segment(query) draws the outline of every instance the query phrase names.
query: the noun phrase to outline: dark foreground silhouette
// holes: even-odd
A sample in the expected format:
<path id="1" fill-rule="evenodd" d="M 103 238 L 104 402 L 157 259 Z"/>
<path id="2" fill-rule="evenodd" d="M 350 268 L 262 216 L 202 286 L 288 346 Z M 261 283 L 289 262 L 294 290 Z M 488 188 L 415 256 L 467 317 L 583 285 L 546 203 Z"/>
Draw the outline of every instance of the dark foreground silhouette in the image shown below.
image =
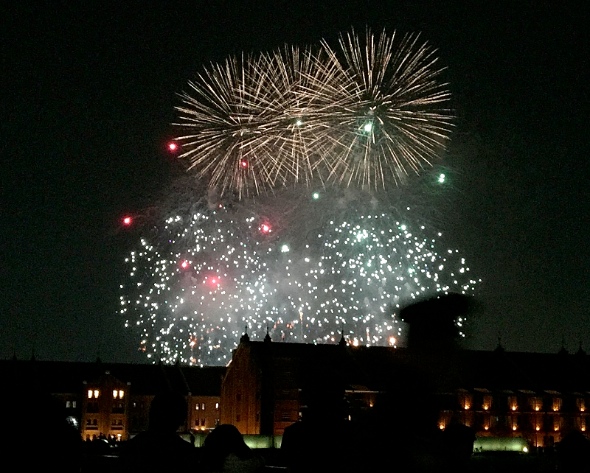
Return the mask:
<path id="1" fill-rule="evenodd" d="M 181 394 L 170 391 L 156 395 L 150 406 L 148 428 L 128 441 L 121 447 L 119 455 L 118 470 L 122 473 L 181 472 L 194 471 L 197 463 L 197 452 L 193 445 L 181 438 L 177 432 L 180 426 L 184 425 L 188 411 L 187 402 Z"/>

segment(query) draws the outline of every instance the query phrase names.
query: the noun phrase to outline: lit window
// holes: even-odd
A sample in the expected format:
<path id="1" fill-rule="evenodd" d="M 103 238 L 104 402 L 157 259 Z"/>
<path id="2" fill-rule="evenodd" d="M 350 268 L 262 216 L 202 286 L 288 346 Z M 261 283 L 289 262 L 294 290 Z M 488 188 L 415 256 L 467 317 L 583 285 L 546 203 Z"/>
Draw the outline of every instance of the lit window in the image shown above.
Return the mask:
<path id="1" fill-rule="evenodd" d="M 562 402 L 561 398 L 553 398 L 552 409 L 555 412 L 560 410 L 561 408 Z"/>
<path id="2" fill-rule="evenodd" d="M 205 408 L 205 403 L 202 403 L 201 406 L 201 410 L 203 410 L 204 412 Z"/>
<path id="3" fill-rule="evenodd" d="M 93 396 L 93 391 L 89 389 L 88 391 L 88 395 L 87 393 L 89 399 L 91 399 Z"/>
<path id="4" fill-rule="evenodd" d="M 95 398 L 98 398 L 99 396 L 99 390 L 95 389 L 93 393 Z"/>
<path id="5" fill-rule="evenodd" d="M 78 402 L 74 400 L 73 402 L 72 400 L 72 408 L 76 408 L 77 403 Z"/>
<path id="6" fill-rule="evenodd" d="M 518 405 L 517 398 L 516 396 L 509 396 L 508 399 L 508 403 L 510 410 L 515 411 L 518 409 Z"/>
<path id="7" fill-rule="evenodd" d="M 530 400 L 530 404 L 532 409 L 537 412 L 541 410 L 542 406 L 542 399 L 538 397 L 532 397 Z"/>
<path id="8" fill-rule="evenodd" d="M 114 391 L 113 389 L 113 398 L 116 398 L 114 399 L 118 398 L 118 393 L 119 391 L 115 389 Z"/>
<path id="9" fill-rule="evenodd" d="M 123 399 L 124 395 L 124 391 L 123 390 L 119 390 L 119 398 L 122 399 Z"/>
<path id="10" fill-rule="evenodd" d="M 583 398 L 577 398 L 576 402 L 577 406 L 581 413 L 585 411 L 585 399 Z"/>
<path id="11" fill-rule="evenodd" d="M 200 405 L 198 402 L 195 406 L 195 410 L 200 410 Z"/>
<path id="12" fill-rule="evenodd" d="M 69 401 L 66 401 L 66 408 L 70 408 L 71 406 L 71 401 L 67 400 Z"/>
<path id="13" fill-rule="evenodd" d="M 218 410 L 219 410 L 219 404 L 217 401 L 215 404 L 215 409 Z"/>
<path id="14" fill-rule="evenodd" d="M 459 396 L 459 403 L 464 410 L 468 410 L 471 408 L 472 404 L 472 399 L 470 394 L 465 392 L 462 392 Z"/>

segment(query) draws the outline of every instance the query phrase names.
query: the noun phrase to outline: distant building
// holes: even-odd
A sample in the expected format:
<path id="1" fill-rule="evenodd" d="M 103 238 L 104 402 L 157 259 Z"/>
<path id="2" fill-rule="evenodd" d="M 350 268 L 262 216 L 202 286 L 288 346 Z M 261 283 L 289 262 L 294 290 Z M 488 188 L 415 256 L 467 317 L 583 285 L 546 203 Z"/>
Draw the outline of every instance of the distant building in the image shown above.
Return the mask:
<path id="1" fill-rule="evenodd" d="M 175 365 L 152 365 L 130 364 L 63 362 L 12 359 L 0 361 L 0 371 L 6 384 L 4 389 L 26 389 L 33 392 L 48 392 L 60 400 L 71 422 L 78 426 L 82 439 L 89 440 L 101 438 L 116 440 L 126 440 L 147 427 L 149 406 L 154 396 L 162 390 L 173 389 L 185 395 L 188 403 L 187 422 L 182 430 L 187 433 L 211 430 L 220 422 L 220 390 L 225 367 L 208 367 L 204 368 Z M 43 413 L 39 412 L 39 426 L 31 426 L 32 431 L 43 429 Z M 35 410 L 34 395 L 26 397 L 31 400 L 30 410 Z"/>
<path id="2" fill-rule="evenodd" d="M 342 406 L 342 415 L 354 425 L 384 406 L 393 412 L 391 428 L 405 431 L 425 424 L 444 429 L 452 422 L 459 422 L 475 429 L 478 437 L 501 438 L 523 438 L 530 446 L 549 447 L 558 442 L 571 430 L 586 434 L 590 424 L 590 361 L 583 349 L 572 355 L 563 350 L 556 354 L 508 352 L 499 345 L 494 351 L 463 350 L 450 343 L 419 343 L 404 348 L 369 346 L 351 346 L 343 336 L 338 344 L 303 344 L 272 341 L 268 333 L 263 341 L 252 341 L 246 333 L 233 353 L 231 364 L 226 367 L 193 367 L 189 366 L 62 362 L 9 360 L 0 360 L 0 370 L 6 391 L 17 386 L 33 392 L 49 392 L 59 399 L 71 418 L 78 426 L 83 439 L 106 438 L 126 440 L 147 427 L 148 411 L 151 400 L 159 390 L 172 388 L 185 394 L 189 405 L 188 420 L 183 430 L 188 434 L 208 431 L 220 423 L 234 423 L 243 434 L 274 437 L 283 435 L 285 427 L 298 420 L 316 394 L 329 395 L 333 406 Z M 31 431 L 43 431 L 43 413 L 38 413 L 39 425 L 31 425 Z M 35 409 L 34 396 L 29 409 Z"/>
<path id="3" fill-rule="evenodd" d="M 583 349 L 572 355 L 563 350 L 556 354 L 507 352 L 500 345 L 493 351 L 462 350 L 452 341 L 457 332 L 449 328 L 457 309 L 448 309 L 434 324 L 431 300 L 412 308 L 404 314 L 410 326 L 411 343 L 405 348 L 373 346 L 351 346 L 343 336 L 338 345 L 324 345 L 273 342 L 268 334 L 263 341 L 252 341 L 246 333 L 242 338 L 227 368 L 221 389 L 221 422 L 235 424 L 243 434 L 281 436 L 286 427 L 300 418 L 309 401 L 304 392 L 314 388 L 332 389 L 335 402 L 342 402 L 345 417 L 352 422 L 360 421 L 381 402 L 395 404 L 398 415 L 390 428 L 409 429 L 418 423 L 433 423 L 443 430 L 452 422 L 459 422 L 473 428 L 478 437 L 522 438 L 532 446 L 549 447 L 558 442 L 571 430 L 585 433 L 590 426 L 590 361 Z"/>

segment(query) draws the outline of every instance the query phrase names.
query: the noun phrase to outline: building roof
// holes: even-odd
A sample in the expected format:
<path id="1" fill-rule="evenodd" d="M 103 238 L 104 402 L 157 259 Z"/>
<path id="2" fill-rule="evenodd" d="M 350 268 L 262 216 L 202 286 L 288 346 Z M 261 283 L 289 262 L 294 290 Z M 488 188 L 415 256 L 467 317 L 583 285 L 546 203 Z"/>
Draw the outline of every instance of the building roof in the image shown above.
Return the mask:
<path id="1" fill-rule="evenodd" d="M 562 353 L 552 354 L 546 353 L 508 352 L 504 350 L 485 351 L 460 349 L 450 352 L 440 351 L 434 360 L 422 358 L 407 348 L 396 347 L 368 346 L 355 347 L 345 344 L 309 344 L 247 340 L 242 341 L 236 353 L 245 345 L 258 366 L 266 369 L 289 370 L 300 388 L 310 379 L 310 373 L 316 373 L 329 379 L 337 379 L 349 389 L 364 387 L 373 390 L 381 390 L 402 382 L 421 382 L 418 377 L 430 372 L 424 364 L 434 362 L 434 369 L 449 367 L 452 371 L 455 388 L 524 391 L 544 392 L 548 390 L 559 392 L 590 392 L 590 358 L 582 351 L 572 354 Z"/>

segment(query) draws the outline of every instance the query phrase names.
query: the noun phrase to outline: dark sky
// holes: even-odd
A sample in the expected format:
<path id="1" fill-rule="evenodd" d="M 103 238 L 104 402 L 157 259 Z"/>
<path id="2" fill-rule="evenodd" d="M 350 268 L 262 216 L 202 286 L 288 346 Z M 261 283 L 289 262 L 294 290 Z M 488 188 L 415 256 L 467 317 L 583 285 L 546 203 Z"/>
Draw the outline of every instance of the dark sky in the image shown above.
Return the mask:
<path id="1" fill-rule="evenodd" d="M 351 28 L 423 33 L 421 37 L 437 49 L 449 80 L 458 119 L 445 162 L 453 175 L 453 239 L 465 255 L 474 273 L 483 279 L 479 295 L 485 309 L 470 322 L 466 346 L 492 350 L 500 339 L 507 350 L 555 352 L 561 348 L 590 350 L 589 232 L 589 126 L 588 7 L 573 1 L 272 1 L 37 1 L 3 1 L 0 10 L 1 85 L 1 151 L 0 357 L 30 358 L 33 349 L 39 359 L 92 360 L 98 354 L 106 361 L 142 361 L 118 313 L 118 288 L 129 238 L 117 224 L 123 213 L 150 207 L 177 166 L 163 150 L 175 118 L 176 95 L 202 66 L 236 52 L 268 50 L 287 44 L 314 44 L 325 38 L 330 41 Z"/>

